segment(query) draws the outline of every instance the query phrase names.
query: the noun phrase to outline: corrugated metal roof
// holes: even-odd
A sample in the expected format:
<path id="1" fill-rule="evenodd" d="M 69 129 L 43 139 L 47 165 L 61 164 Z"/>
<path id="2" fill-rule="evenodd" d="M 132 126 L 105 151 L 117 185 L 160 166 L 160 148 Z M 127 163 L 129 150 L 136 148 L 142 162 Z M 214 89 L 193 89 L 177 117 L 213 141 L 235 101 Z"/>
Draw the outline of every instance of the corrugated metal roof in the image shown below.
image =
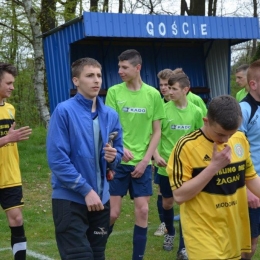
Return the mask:
<path id="1" fill-rule="evenodd" d="M 68 27 L 73 24 L 78 24 L 78 22 L 82 22 L 83 18 L 83 16 L 79 16 L 81 17 L 78 17 L 67 22 L 61 25 L 46 32 L 39 36 L 38 37 L 44 38 L 59 31 L 64 29 L 64 28 Z"/>
<path id="2" fill-rule="evenodd" d="M 117 56 L 126 49 L 135 48 L 141 53 L 143 60 L 141 75 L 143 81 L 158 88 L 157 72 L 165 68 L 171 68 L 182 67 L 189 77 L 192 87 L 209 87 L 211 91 L 211 96 L 229 93 L 230 57 L 230 46 L 234 43 L 244 41 L 250 38 L 259 38 L 258 18 L 230 18 L 208 17 L 193 17 L 141 15 L 126 14 L 92 13 L 84 12 L 84 19 L 78 18 L 43 35 L 48 89 L 49 93 L 50 111 L 52 112 L 58 103 L 70 97 L 70 90 L 74 88 L 72 83 L 70 67 L 72 62 L 80 58 L 88 56 L 97 59 L 103 66 L 103 81 L 102 88 L 106 89 L 122 81 L 118 75 L 118 63 Z M 174 22 L 181 31 L 175 35 L 172 25 Z M 205 27 L 208 35 L 203 35 Z M 211 37 L 216 39 L 207 39 Z"/>
<path id="3" fill-rule="evenodd" d="M 48 88 L 48 93 L 50 106 L 50 110 L 53 111 L 57 104 L 62 101 L 68 99 L 70 90 L 73 87 L 71 79 L 70 63 L 70 44 L 76 42 L 84 37 L 82 19 L 80 19 L 76 22 L 69 25 L 71 26 L 65 26 L 60 30 L 55 31 L 55 33 L 44 38 L 44 55 L 45 59 L 47 80 Z"/>
<path id="4" fill-rule="evenodd" d="M 101 13 L 83 12 L 85 35 L 87 37 L 91 36 L 98 37 L 122 37 L 145 38 L 168 38 L 201 39 L 256 39 L 260 38 L 259 25 L 258 18 L 240 17 L 187 16 L 159 15 L 124 14 L 106 13 Z"/>

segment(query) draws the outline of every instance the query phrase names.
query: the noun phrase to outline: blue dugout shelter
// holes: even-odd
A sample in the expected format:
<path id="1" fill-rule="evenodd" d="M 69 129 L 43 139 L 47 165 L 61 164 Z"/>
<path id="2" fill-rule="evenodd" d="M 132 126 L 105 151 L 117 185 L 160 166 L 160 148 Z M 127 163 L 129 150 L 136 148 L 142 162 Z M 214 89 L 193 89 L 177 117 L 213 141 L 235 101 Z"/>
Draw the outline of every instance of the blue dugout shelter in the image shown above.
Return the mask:
<path id="1" fill-rule="evenodd" d="M 143 60 L 141 74 L 143 81 L 157 88 L 158 84 L 157 73 L 161 70 L 167 68 L 174 69 L 180 66 L 190 78 L 192 90 L 199 92 L 202 97 L 206 99 L 209 92 L 212 97 L 222 94 L 230 94 L 230 70 L 231 46 L 248 40 L 260 38 L 259 22 L 257 18 L 185 16 L 153 15 L 127 14 L 103 13 L 84 12 L 82 17 L 77 18 L 42 35 L 43 39 L 50 107 L 51 113 L 58 103 L 67 99 L 76 92 L 72 82 L 70 68 L 72 62 L 83 57 L 91 57 L 96 59 L 102 64 L 103 83 L 100 95 L 104 95 L 109 87 L 122 81 L 118 75 L 118 54 L 127 49 L 136 49 L 141 53 Z"/>

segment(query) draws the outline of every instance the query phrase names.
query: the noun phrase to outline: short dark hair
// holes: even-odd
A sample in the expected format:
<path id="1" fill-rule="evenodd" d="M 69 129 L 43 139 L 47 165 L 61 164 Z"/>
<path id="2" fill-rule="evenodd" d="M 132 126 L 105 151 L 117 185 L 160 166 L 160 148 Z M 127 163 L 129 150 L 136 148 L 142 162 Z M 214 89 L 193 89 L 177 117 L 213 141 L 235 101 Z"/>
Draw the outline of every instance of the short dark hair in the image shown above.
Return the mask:
<path id="1" fill-rule="evenodd" d="M 4 73 L 8 73 L 12 75 L 14 77 L 18 76 L 17 75 L 17 70 L 15 66 L 11 64 L 8 63 L 0 62 L 0 81 L 1 81 L 4 74 Z"/>
<path id="2" fill-rule="evenodd" d="M 168 81 L 168 85 L 172 86 L 173 85 L 178 82 L 180 87 L 182 88 L 189 87 L 190 87 L 190 82 L 188 76 L 183 72 L 179 72 L 181 73 L 172 74 Z"/>
<path id="3" fill-rule="evenodd" d="M 137 66 L 138 64 L 142 65 L 142 58 L 140 54 L 137 50 L 133 49 L 128 49 L 130 50 L 127 50 L 123 52 L 118 56 L 118 60 L 121 61 L 130 61 L 128 62 L 134 66 Z"/>
<path id="4" fill-rule="evenodd" d="M 229 95 L 223 95 L 213 98 L 209 104 L 208 109 L 207 116 L 210 124 L 218 123 L 223 129 L 228 130 L 233 130 L 238 129 L 241 123 L 242 119 L 242 114 L 241 109 L 239 104 L 235 98 Z"/>
<path id="5" fill-rule="evenodd" d="M 249 65 L 247 64 L 244 64 L 240 65 L 240 66 L 236 68 L 236 73 L 243 71 L 246 72 L 249 67 Z"/>
<path id="6" fill-rule="evenodd" d="M 72 77 L 79 77 L 85 66 L 91 66 L 102 69 L 102 67 L 100 63 L 96 60 L 92 58 L 87 57 L 79 59 L 72 63 L 71 69 L 72 71 Z"/>

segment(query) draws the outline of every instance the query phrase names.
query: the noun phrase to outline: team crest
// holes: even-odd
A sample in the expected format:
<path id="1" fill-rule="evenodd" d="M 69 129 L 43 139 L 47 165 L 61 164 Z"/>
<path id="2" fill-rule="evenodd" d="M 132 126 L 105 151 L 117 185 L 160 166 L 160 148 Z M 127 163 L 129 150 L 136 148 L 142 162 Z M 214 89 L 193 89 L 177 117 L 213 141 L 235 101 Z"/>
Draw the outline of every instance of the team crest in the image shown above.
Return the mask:
<path id="1" fill-rule="evenodd" d="M 241 156 L 242 158 L 244 154 L 244 150 L 241 144 L 239 144 L 241 143 L 237 144 L 234 146 L 234 150 L 236 155 L 241 158 Z"/>

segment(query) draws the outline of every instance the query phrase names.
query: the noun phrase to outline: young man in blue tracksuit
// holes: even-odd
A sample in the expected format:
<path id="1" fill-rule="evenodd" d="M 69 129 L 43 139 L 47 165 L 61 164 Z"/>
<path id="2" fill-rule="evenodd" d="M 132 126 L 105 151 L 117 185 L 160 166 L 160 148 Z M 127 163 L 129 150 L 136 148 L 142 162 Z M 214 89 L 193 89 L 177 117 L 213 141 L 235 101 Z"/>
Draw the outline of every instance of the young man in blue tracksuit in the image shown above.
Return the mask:
<path id="1" fill-rule="evenodd" d="M 61 259 L 104 260 L 110 216 L 109 184 L 106 176 L 108 169 L 114 169 L 120 162 L 123 154 L 122 137 L 122 131 L 118 115 L 113 109 L 106 106 L 98 96 L 102 81 L 101 66 L 96 60 L 89 58 L 82 58 L 72 63 L 72 80 L 78 92 L 74 97 L 58 105 L 52 115 L 48 131 L 47 142 L 47 151 L 48 161 L 52 174 L 52 200 L 53 216 L 57 245 L 60 253 Z M 113 142 L 113 147 L 108 137 L 113 131 L 118 133 Z"/>
<path id="2" fill-rule="evenodd" d="M 246 67 L 247 74 L 245 75 L 245 79 L 247 79 L 247 83 L 249 92 L 239 103 L 242 111 L 243 118 L 242 123 L 239 128 L 247 137 L 250 147 L 251 158 L 255 168 L 257 174 L 260 176 L 260 164 L 259 160 L 260 142 L 260 101 L 260 60 L 258 60 Z M 256 251 L 260 234 L 260 199 L 256 196 L 247 188 L 247 195 L 250 225 L 251 237 L 251 253 L 243 253 L 241 259 L 248 260 L 252 259 Z"/>

